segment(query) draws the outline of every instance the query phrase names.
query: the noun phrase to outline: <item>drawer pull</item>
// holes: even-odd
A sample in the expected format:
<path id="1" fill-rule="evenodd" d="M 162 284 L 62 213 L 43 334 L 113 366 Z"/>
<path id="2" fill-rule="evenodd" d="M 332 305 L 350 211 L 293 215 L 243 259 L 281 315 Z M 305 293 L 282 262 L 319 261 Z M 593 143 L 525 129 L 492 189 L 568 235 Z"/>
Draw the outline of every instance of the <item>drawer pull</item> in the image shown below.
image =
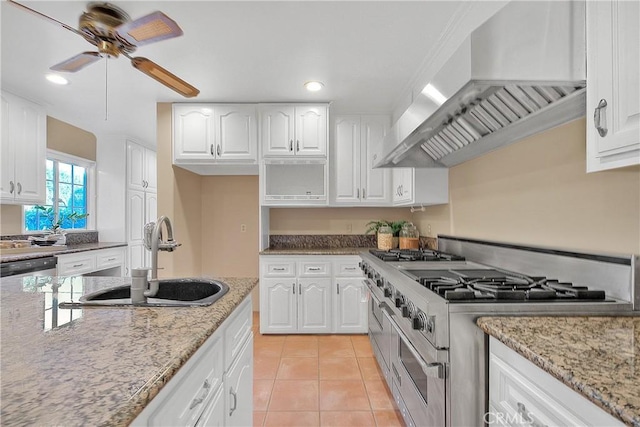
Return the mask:
<path id="1" fill-rule="evenodd" d="M 527 423 L 533 427 L 548 427 L 547 425 L 540 422 L 534 418 L 532 413 L 526 411 L 526 407 L 523 403 L 517 402 L 518 413 L 521 417 L 523 421 Z"/>
<path id="2" fill-rule="evenodd" d="M 106 261 L 114 261 L 118 258 L 114 257 L 112 258 L 110 258 Z"/>
<path id="3" fill-rule="evenodd" d="M 82 263 L 80 264 L 75 264 L 71 267 L 76 268 L 81 267 L 85 264 Z"/>
<path id="4" fill-rule="evenodd" d="M 211 384 L 206 378 L 203 385 L 204 392 L 203 390 L 203 394 L 199 397 L 194 399 L 191 404 L 189 408 L 190 410 L 194 408 L 203 402 L 209 392 L 211 387 Z"/>
<path id="5" fill-rule="evenodd" d="M 356 267 L 346 267 L 345 270 L 349 271 L 353 271 L 356 270 Z"/>
<path id="6" fill-rule="evenodd" d="M 308 270 L 311 271 L 319 271 L 322 269 L 319 267 L 309 267 Z"/>
<path id="7" fill-rule="evenodd" d="M 283 267 L 274 267 L 273 270 L 276 271 L 285 271 L 285 268 Z"/>

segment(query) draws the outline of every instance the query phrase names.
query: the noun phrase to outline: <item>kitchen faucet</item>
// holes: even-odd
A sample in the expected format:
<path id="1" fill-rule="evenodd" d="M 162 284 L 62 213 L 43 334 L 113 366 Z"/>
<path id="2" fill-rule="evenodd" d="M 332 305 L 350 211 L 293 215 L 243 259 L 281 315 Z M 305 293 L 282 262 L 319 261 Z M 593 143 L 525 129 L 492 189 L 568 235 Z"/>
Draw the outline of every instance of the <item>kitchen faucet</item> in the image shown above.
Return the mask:
<path id="1" fill-rule="evenodd" d="M 149 289 L 144 292 L 145 297 L 152 297 L 157 294 L 159 286 L 159 280 L 157 276 L 158 264 L 158 251 L 166 251 L 171 252 L 181 245 L 173 239 L 172 225 L 170 219 L 165 216 L 160 216 L 155 223 L 153 222 L 147 223 L 144 227 L 144 244 L 147 249 L 151 251 L 151 276 L 149 280 Z M 167 235 L 167 241 L 162 241 L 162 224 L 165 224 Z"/>

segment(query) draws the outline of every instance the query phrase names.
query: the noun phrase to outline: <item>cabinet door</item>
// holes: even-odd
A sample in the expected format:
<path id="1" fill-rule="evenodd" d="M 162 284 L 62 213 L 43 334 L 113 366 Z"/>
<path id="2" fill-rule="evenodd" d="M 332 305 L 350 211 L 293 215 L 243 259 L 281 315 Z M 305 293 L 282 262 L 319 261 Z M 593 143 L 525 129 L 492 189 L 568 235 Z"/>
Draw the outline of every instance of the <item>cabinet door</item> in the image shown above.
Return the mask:
<path id="1" fill-rule="evenodd" d="M 145 155 L 145 148 L 142 146 L 127 140 L 127 179 L 128 187 L 134 190 L 144 191 L 146 186 L 145 183 L 145 168 L 146 164 Z"/>
<path id="2" fill-rule="evenodd" d="M 155 151 L 147 149 L 145 149 L 145 162 L 144 173 L 146 184 L 146 191 L 152 191 L 157 192 L 157 156 Z"/>
<path id="3" fill-rule="evenodd" d="M 390 204 L 391 200 L 390 193 L 391 182 L 389 169 L 383 168 L 374 169 L 373 166 L 377 161 L 381 153 L 383 140 L 388 130 L 389 120 L 388 116 L 363 116 L 361 120 L 361 147 L 360 158 L 361 164 L 360 168 L 361 172 L 361 200 L 363 204 L 382 205 Z"/>
<path id="4" fill-rule="evenodd" d="M 187 104 L 173 105 L 173 147 L 174 161 L 208 160 L 215 159 L 213 107 L 208 105 L 196 104 L 191 105 Z"/>
<path id="5" fill-rule="evenodd" d="M 334 129 L 333 162 L 331 162 L 334 193 L 334 202 L 354 205 L 359 203 L 361 195 L 360 174 L 360 120 L 359 116 L 341 116 L 336 118 Z"/>
<path id="6" fill-rule="evenodd" d="M 225 409 L 226 421 L 225 425 L 242 427 L 251 426 L 253 422 L 253 337 L 251 334 L 243 349 L 229 370 L 225 378 L 224 385 L 226 392 L 226 402 Z"/>
<path id="7" fill-rule="evenodd" d="M 295 278 L 270 278 L 260 280 L 260 325 L 262 333 L 294 333 L 297 329 L 297 307 L 296 303 L 298 290 Z"/>
<path id="8" fill-rule="evenodd" d="M 257 135 L 255 106 L 251 105 L 232 105 L 228 106 L 220 105 L 216 105 L 214 111 L 216 134 L 216 157 L 220 160 L 234 160 L 257 161 Z"/>
<path id="9" fill-rule="evenodd" d="M 324 106 L 299 106 L 295 108 L 296 121 L 295 128 L 295 144 L 294 151 L 297 156 L 326 156 L 327 140 L 327 108 Z"/>
<path id="10" fill-rule="evenodd" d="M 262 151 L 262 156 L 287 156 L 294 155 L 294 129 L 295 123 L 294 108 L 290 106 L 270 106 L 263 108 L 261 115 L 261 129 Z"/>
<path id="11" fill-rule="evenodd" d="M 395 168 L 393 171 L 393 204 L 410 202 L 412 200 L 413 182 L 413 168 Z"/>
<path id="12" fill-rule="evenodd" d="M 146 206 L 145 194 L 143 191 L 129 190 L 127 192 L 127 241 L 130 243 L 142 243 L 144 236 L 143 228 L 145 224 L 146 217 L 145 216 L 145 204 Z"/>
<path id="13" fill-rule="evenodd" d="M 3 201 L 13 201 L 15 191 L 14 164 L 14 149 L 15 145 L 11 139 L 11 135 L 10 130 L 13 125 L 13 117 L 10 116 L 11 112 L 10 105 L 11 100 L 9 96 L 2 92 L 1 103 L 1 123 L 0 174 L 0 195 Z"/>
<path id="14" fill-rule="evenodd" d="M 158 219 L 157 210 L 157 194 L 152 192 L 145 192 L 145 215 L 144 224 L 150 222 L 154 222 Z"/>
<path id="15" fill-rule="evenodd" d="M 128 247 L 127 268 L 125 272 L 125 276 L 131 276 L 131 269 L 147 267 L 150 267 L 150 263 L 147 262 L 147 254 L 148 252 L 142 243 L 136 243 L 132 244 L 129 244 Z"/>
<path id="16" fill-rule="evenodd" d="M 640 96 L 640 19 L 640 3 L 636 1 L 608 1 L 586 2 L 587 24 L 587 147 L 588 172 L 631 165 L 640 163 Z M 607 129 L 606 135 L 601 136 L 596 127 L 596 117 L 600 116 L 600 126 Z M 606 107 L 597 108 L 604 105 L 606 101 Z"/>
<path id="17" fill-rule="evenodd" d="M 331 315 L 332 313 L 332 305 L 331 278 L 316 278 L 312 279 L 300 278 L 298 281 L 298 332 L 303 333 L 330 333 L 332 329 Z"/>
<path id="18" fill-rule="evenodd" d="M 16 184 L 15 199 L 21 203 L 44 203 L 45 199 L 46 147 L 46 115 L 41 107 L 26 101 L 20 101 L 9 108 L 16 108 L 16 122 L 9 132 L 17 131 L 13 140 L 15 146 L 14 150 L 15 160 L 15 180 Z"/>
<path id="19" fill-rule="evenodd" d="M 367 304 L 366 293 L 362 282 L 363 278 L 336 278 L 335 283 L 336 300 L 335 313 L 336 325 L 335 332 L 342 333 L 367 333 Z"/>

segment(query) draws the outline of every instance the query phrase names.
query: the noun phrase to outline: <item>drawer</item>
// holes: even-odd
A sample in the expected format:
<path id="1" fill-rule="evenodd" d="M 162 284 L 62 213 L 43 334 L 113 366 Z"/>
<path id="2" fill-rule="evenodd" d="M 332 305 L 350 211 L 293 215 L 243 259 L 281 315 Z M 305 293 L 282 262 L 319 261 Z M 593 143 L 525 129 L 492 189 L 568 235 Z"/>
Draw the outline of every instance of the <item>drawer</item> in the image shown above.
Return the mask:
<path id="1" fill-rule="evenodd" d="M 88 252 L 79 254 L 58 256 L 57 271 L 57 275 L 62 276 L 83 275 L 95 271 L 96 267 L 96 258 L 94 254 L 89 251 Z"/>
<path id="2" fill-rule="evenodd" d="M 504 425 L 516 425 L 581 426 L 622 426 L 623 424 L 590 401 L 497 340 L 490 338 L 490 360 L 489 403 L 492 410 L 491 415 Z"/>
<path id="3" fill-rule="evenodd" d="M 349 257 L 344 260 L 335 260 L 333 264 L 334 272 L 335 277 L 362 277 L 363 275 L 359 265 L 360 257 L 356 258 Z"/>
<path id="4" fill-rule="evenodd" d="M 122 266 L 124 263 L 124 251 L 121 247 L 117 249 L 107 249 L 103 250 L 95 251 L 96 257 L 96 264 L 97 270 L 100 270 L 113 267 Z"/>
<path id="5" fill-rule="evenodd" d="M 292 261 L 265 261 L 263 264 L 263 277 L 296 277 L 296 263 Z"/>
<path id="6" fill-rule="evenodd" d="M 223 363 L 221 355 L 223 350 L 223 341 L 221 337 L 215 337 L 208 340 L 187 362 L 178 372 L 171 381 L 173 385 L 168 393 L 163 393 L 157 408 L 149 417 L 147 425 L 151 426 L 184 425 L 195 425 L 203 410 L 208 404 L 210 400 L 216 397 L 218 389 L 222 386 L 223 376 Z"/>
<path id="7" fill-rule="evenodd" d="M 313 261 L 299 261 L 299 270 L 298 277 L 325 277 L 331 275 L 331 262 Z"/>
<path id="8" fill-rule="evenodd" d="M 224 331 L 225 349 L 225 370 L 227 370 L 243 347 L 243 345 L 246 341 L 247 337 L 252 333 L 252 308 L 251 299 L 247 298 L 224 323 L 225 333 Z"/>

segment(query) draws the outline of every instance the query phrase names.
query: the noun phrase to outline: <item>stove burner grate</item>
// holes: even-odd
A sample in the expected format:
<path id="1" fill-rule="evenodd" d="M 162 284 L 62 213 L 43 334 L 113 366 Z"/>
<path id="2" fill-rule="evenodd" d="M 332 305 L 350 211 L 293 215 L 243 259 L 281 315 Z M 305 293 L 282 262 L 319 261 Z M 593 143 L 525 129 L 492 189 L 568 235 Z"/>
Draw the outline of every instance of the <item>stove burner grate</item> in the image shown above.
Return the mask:
<path id="1" fill-rule="evenodd" d="M 373 249 L 369 252 L 383 261 L 399 261 L 403 262 L 420 261 L 465 261 L 465 258 L 460 256 L 434 250 L 424 249 L 392 249 L 387 251 L 381 250 L 375 250 Z"/>

